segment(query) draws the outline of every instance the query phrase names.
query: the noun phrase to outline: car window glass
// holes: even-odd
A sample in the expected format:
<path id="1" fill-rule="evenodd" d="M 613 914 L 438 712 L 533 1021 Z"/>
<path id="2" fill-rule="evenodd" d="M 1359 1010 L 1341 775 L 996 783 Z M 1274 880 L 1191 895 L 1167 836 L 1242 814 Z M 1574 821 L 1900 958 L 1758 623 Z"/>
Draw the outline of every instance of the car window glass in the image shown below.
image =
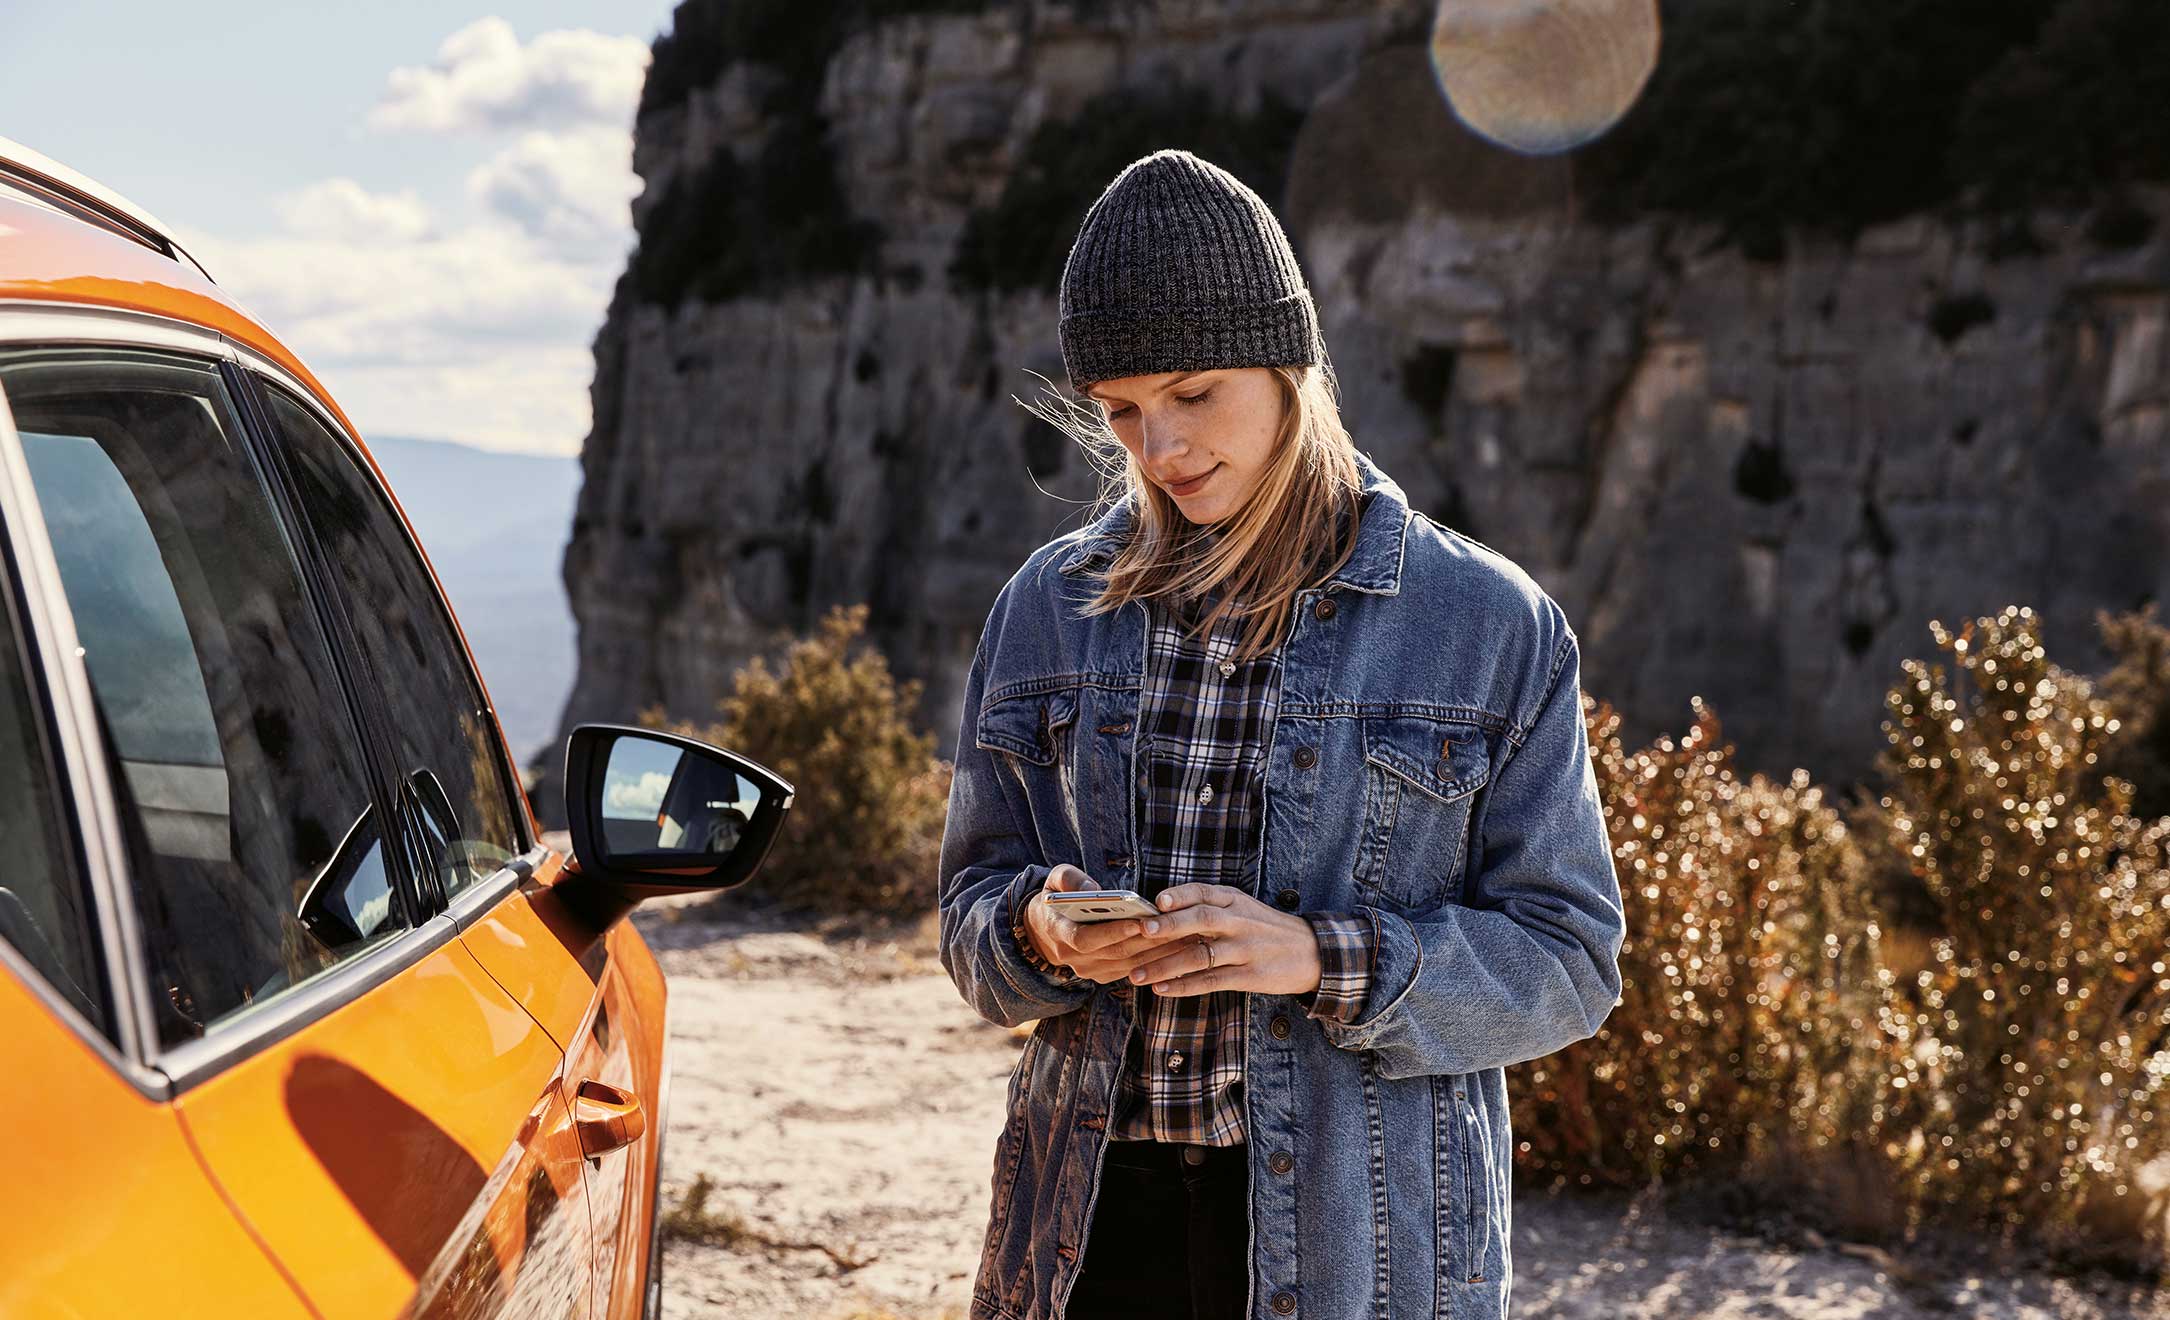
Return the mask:
<path id="1" fill-rule="evenodd" d="M 378 482 L 309 408 L 275 384 L 263 382 L 273 423 L 287 442 L 295 486 L 347 601 L 356 643 L 380 690 L 413 827 L 448 899 L 490 875 L 522 848 L 500 737 L 438 589 Z"/>
<path id="2" fill-rule="evenodd" d="M 0 870 L 0 935 L 58 995 L 110 1038 L 112 1019 L 97 942 L 96 919 L 75 861 L 76 853 L 59 798 L 57 774 L 38 720 L 23 634 L 13 609 L 15 598 L 5 573 L 0 571 L 0 854 L 7 862 Z"/>
<path id="3" fill-rule="evenodd" d="M 176 355 L 118 350 L 53 350 L 0 357 L 0 369 L 84 657 L 125 833 L 161 1040 L 168 1044 L 205 1034 L 410 925 L 384 866 L 379 830 L 348 706 L 295 559 L 258 470 L 240 443 L 232 402 L 212 365 Z"/>

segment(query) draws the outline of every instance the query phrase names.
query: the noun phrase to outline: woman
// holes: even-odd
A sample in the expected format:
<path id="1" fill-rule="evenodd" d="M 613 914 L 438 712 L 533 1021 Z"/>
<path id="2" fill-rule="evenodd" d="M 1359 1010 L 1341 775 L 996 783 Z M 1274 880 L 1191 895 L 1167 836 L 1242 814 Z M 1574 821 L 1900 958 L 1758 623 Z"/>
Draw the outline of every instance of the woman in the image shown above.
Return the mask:
<path id="1" fill-rule="evenodd" d="M 1578 640 L 1558 606 L 1515 563 L 1421 514 L 1342 429 L 1311 297 L 1282 227 L 1254 191 L 1194 154 L 1164 149 L 1127 165 L 1088 211 L 1062 276 L 1059 331 L 1067 375 L 1086 399 L 1051 416 L 1118 474 L 1121 498 L 1092 524 L 1037 548 L 997 595 L 971 663 L 940 865 L 942 960 L 967 1001 L 994 1023 L 1037 1022 L 1011 1079 L 972 1314 L 976 1320 L 1162 1316 L 1505 1317 L 1511 1288 L 1508 1112 L 1503 1069 L 1594 1033 L 1617 999 L 1624 922 L 1581 711 Z M 1137 889 L 1162 915 L 1085 925 L 1048 910 L 1046 891 L 1095 887 Z"/>

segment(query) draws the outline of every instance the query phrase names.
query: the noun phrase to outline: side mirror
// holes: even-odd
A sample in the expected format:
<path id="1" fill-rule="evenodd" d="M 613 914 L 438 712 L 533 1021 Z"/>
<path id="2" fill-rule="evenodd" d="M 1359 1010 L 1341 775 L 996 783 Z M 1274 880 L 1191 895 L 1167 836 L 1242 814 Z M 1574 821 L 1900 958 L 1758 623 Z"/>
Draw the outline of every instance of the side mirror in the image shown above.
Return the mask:
<path id="1" fill-rule="evenodd" d="M 568 820 L 579 872 L 621 887 L 634 900 L 670 893 L 734 888 L 753 876 L 769 853 L 795 795 L 794 785 L 755 761 L 692 739 L 646 728 L 583 723 L 569 734 L 564 782 Z"/>

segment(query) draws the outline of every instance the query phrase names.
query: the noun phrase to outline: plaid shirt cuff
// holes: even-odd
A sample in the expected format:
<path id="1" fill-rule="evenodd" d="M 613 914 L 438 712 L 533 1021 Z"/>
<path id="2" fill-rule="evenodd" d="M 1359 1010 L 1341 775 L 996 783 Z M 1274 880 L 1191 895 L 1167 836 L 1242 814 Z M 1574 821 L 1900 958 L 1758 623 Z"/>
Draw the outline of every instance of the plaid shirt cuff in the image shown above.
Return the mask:
<path id="1" fill-rule="evenodd" d="M 1378 938 L 1374 917 L 1367 911 L 1348 913 L 1303 913 L 1317 939 L 1322 969 L 1320 983 L 1316 990 L 1295 997 L 1310 1017 L 1349 1023 L 1360 1017 L 1374 972 Z"/>
<path id="2" fill-rule="evenodd" d="M 1010 929 L 1012 938 L 1023 961 L 1055 986 L 1068 987 L 1087 983 L 1088 979 L 1076 975 L 1065 966 L 1049 964 L 1037 951 L 1024 925 L 1025 908 L 1031 899 L 1044 885 L 1034 882 L 1029 867 L 1013 881 L 1010 893 L 1011 914 Z"/>

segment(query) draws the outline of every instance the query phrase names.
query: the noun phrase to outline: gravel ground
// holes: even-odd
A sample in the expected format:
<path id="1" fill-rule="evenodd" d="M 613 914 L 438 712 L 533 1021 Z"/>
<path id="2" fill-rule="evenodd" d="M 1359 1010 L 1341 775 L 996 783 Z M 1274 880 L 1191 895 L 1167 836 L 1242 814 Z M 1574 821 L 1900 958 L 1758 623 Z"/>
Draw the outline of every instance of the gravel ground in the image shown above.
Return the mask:
<path id="1" fill-rule="evenodd" d="M 937 961 L 934 922 L 873 934 L 761 912 L 726 896 L 647 903 L 634 918 L 671 977 L 675 1070 L 664 1174 L 666 1206 L 679 1205 L 698 1176 L 710 1180 L 704 1210 L 738 1226 L 719 1239 L 674 1238 L 666 1248 L 666 1317 L 945 1320 L 965 1316 L 987 1211 L 989 1174 L 1008 1078 L 1025 1036 L 981 1020 L 960 998 Z M 1665 1207 L 1658 1197 L 1521 1196 L 1514 1212 L 1517 1320 L 1728 1320 L 1739 1318 L 2005 1320 L 2170 1320 L 2170 1297 L 2118 1281 L 2035 1272 L 2007 1274 L 1920 1256 L 1898 1261 L 1871 1247 L 1805 1236 L 1799 1248 L 1709 1226 Z"/>

